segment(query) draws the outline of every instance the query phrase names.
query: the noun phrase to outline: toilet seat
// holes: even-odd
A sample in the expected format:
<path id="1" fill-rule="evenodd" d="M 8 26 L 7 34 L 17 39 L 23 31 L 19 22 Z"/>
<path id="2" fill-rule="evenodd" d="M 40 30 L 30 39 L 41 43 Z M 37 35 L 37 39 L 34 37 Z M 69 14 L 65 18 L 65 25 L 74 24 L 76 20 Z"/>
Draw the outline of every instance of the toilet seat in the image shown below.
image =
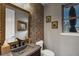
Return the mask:
<path id="1" fill-rule="evenodd" d="M 42 50 L 41 53 L 42 56 L 55 56 L 55 55 L 51 50 L 45 49 L 46 50 Z"/>

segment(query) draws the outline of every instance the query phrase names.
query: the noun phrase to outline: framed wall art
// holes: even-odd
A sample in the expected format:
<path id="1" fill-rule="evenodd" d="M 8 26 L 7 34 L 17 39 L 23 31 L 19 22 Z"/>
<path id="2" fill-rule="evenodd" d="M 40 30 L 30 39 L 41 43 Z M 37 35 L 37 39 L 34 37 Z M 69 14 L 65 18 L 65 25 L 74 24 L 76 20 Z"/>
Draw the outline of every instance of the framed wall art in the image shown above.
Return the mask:
<path id="1" fill-rule="evenodd" d="M 18 21 L 17 22 L 17 30 L 20 31 L 25 31 L 27 28 L 27 23 L 26 22 Z"/>
<path id="2" fill-rule="evenodd" d="M 51 21 L 51 16 L 46 16 L 46 23 L 52 22 Z"/>
<path id="3" fill-rule="evenodd" d="M 58 27 L 58 21 L 53 21 L 51 24 L 52 29 L 57 29 Z"/>

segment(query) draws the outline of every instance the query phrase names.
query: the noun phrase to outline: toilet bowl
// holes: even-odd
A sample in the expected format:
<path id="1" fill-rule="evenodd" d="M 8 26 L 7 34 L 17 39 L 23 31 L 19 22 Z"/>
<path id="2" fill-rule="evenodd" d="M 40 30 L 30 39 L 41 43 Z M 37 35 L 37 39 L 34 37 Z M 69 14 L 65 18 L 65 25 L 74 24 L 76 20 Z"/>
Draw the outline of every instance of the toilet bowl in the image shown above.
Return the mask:
<path id="1" fill-rule="evenodd" d="M 36 46 L 37 45 L 41 46 L 41 56 L 55 56 L 55 53 L 52 51 L 48 49 L 43 49 L 43 40 L 39 40 L 41 41 L 36 42 Z"/>

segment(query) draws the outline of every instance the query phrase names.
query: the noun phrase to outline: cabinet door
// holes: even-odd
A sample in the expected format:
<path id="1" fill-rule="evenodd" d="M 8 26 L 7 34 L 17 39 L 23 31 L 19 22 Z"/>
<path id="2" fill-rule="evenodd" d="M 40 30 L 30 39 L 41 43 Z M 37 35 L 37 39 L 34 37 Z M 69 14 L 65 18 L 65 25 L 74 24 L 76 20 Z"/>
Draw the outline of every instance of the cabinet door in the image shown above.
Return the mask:
<path id="1" fill-rule="evenodd" d="M 41 52 L 39 48 L 38 50 L 31 54 L 31 56 L 41 56 Z"/>

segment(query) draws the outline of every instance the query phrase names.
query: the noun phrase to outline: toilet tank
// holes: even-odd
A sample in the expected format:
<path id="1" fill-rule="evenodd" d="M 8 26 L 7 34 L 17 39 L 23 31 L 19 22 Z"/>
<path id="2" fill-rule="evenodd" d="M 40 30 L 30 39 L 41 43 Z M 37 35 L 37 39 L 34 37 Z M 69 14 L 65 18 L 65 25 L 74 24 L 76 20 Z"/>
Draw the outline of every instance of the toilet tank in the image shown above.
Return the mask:
<path id="1" fill-rule="evenodd" d="M 41 41 L 36 42 L 36 46 L 37 45 L 41 46 L 42 51 L 43 49 L 43 40 L 39 40 Z"/>

